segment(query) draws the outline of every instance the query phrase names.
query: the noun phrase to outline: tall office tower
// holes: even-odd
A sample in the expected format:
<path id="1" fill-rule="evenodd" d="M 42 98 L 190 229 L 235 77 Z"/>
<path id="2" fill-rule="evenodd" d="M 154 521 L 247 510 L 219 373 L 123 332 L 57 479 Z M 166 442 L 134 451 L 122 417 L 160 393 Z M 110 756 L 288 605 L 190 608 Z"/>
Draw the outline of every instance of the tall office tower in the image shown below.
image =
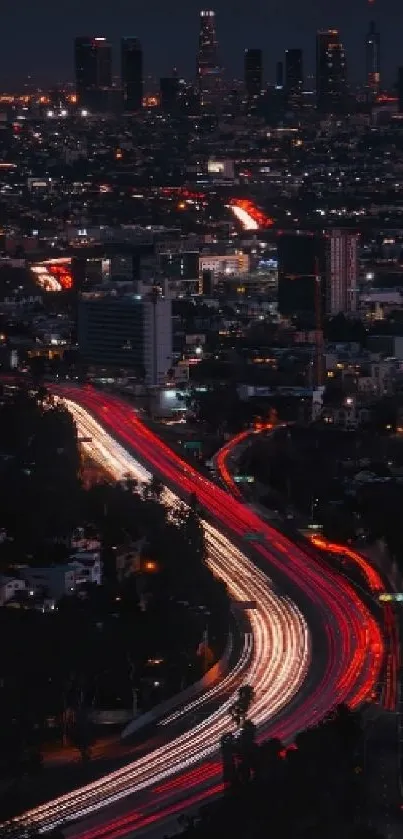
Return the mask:
<path id="1" fill-rule="evenodd" d="M 143 54 L 140 42 L 136 37 L 123 37 L 121 43 L 121 79 L 123 94 L 123 106 L 125 111 L 135 112 L 141 110 L 143 97 Z"/>
<path id="2" fill-rule="evenodd" d="M 112 88 L 112 52 L 110 43 L 103 37 L 85 37 L 75 38 L 75 63 L 76 91 L 79 103 L 83 108 L 97 109 L 102 102 L 104 95 Z"/>
<path id="3" fill-rule="evenodd" d="M 169 77 L 164 77 L 160 79 L 160 108 L 166 113 L 172 114 L 178 111 L 179 107 L 180 81 L 177 76 L 173 76 Z"/>
<path id="4" fill-rule="evenodd" d="M 144 372 L 146 381 L 149 385 L 156 386 L 163 383 L 167 373 L 172 364 L 172 300 L 152 293 L 144 297 L 99 295 L 83 297 L 79 302 L 78 313 L 78 343 L 83 357 L 92 365 L 117 369 L 124 369 Z"/>
<path id="5" fill-rule="evenodd" d="M 244 75 L 245 87 L 248 99 L 256 98 L 260 96 L 262 91 L 263 69 L 263 58 L 261 49 L 246 49 L 244 56 Z"/>
<path id="6" fill-rule="evenodd" d="M 317 106 L 320 111 L 327 112 L 339 112 L 344 110 L 346 102 L 347 87 L 346 70 L 346 60 L 344 48 L 340 42 L 339 31 L 334 29 L 317 32 L 316 44 L 316 80 Z"/>
<path id="7" fill-rule="evenodd" d="M 276 64 L 276 81 L 275 83 L 277 88 L 283 88 L 284 84 L 284 71 L 283 62 L 279 60 Z"/>
<path id="8" fill-rule="evenodd" d="M 347 230 L 331 230 L 326 238 L 326 314 L 337 315 L 342 311 L 344 315 L 357 310 L 358 249 L 358 234 Z"/>
<path id="9" fill-rule="evenodd" d="M 290 97 L 294 97 L 300 95 L 303 89 L 303 54 L 301 49 L 288 49 L 285 53 L 285 84 L 287 95 Z"/>
<path id="10" fill-rule="evenodd" d="M 399 113 L 403 113 L 403 66 L 398 67 L 397 91 L 398 93 L 398 103 Z"/>
<path id="11" fill-rule="evenodd" d="M 374 21 L 371 21 L 365 44 L 366 64 L 366 82 L 368 89 L 373 95 L 377 95 L 379 93 L 380 83 L 380 34 L 376 30 L 376 26 Z"/>
<path id="12" fill-rule="evenodd" d="M 221 69 L 218 57 L 218 45 L 216 36 L 215 15 L 214 11 L 208 10 L 200 12 L 200 29 L 197 72 L 200 104 L 203 109 L 216 109 L 219 104 L 222 92 L 221 77 Z"/>

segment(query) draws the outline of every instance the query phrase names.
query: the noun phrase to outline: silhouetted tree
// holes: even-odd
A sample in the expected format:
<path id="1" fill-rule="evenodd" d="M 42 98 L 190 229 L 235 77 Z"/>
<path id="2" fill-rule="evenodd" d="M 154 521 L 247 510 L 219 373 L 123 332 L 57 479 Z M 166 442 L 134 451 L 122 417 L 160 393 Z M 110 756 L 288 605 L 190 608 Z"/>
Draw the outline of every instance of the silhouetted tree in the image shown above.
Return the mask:
<path id="1" fill-rule="evenodd" d="M 254 689 L 249 685 L 244 685 L 239 688 L 237 699 L 230 708 L 230 716 L 238 727 L 242 724 L 244 724 L 254 697 Z"/>
<path id="2" fill-rule="evenodd" d="M 220 744 L 222 758 L 223 776 L 224 782 L 229 785 L 233 784 L 236 776 L 235 763 L 235 749 L 234 738 L 231 733 L 227 733 L 222 736 Z"/>
<path id="3" fill-rule="evenodd" d="M 164 490 L 164 484 L 156 476 L 152 476 L 150 483 L 147 485 L 145 490 L 146 496 L 155 501 L 160 501 Z"/>
<path id="4" fill-rule="evenodd" d="M 76 713 L 74 722 L 70 732 L 70 738 L 72 743 L 78 748 L 83 762 L 85 762 L 89 760 L 91 756 L 91 747 L 94 742 L 94 732 L 93 727 L 85 708 L 79 708 Z"/>

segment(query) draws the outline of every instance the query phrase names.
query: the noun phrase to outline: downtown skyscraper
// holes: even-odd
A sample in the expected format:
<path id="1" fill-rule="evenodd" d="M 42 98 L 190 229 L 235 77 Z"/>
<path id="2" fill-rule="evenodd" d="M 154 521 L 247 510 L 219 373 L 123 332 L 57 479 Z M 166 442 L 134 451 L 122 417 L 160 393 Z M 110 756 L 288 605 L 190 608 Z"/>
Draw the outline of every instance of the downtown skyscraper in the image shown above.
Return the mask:
<path id="1" fill-rule="evenodd" d="M 262 91 L 263 77 L 263 58 L 261 49 L 251 49 L 253 48 L 245 50 L 244 58 L 244 74 L 245 88 L 248 99 L 253 99 L 259 97 Z"/>
<path id="2" fill-rule="evenodd" d="M 76 80 L 76 90 L 79 103 L 82 107 L 97 110 L 102 110 L 103 101 L 112 87 L 112 51 L 110 42 L 105 37 L 91 37 L 85 36 L 75 38 L 74 51 L 75 74 Z"/>
<path id="3" fill-rule="evenodd" d="M 339 113 L 345 110 L 347 91 L 346 58 L 344 48 L 340 40 L 339 30 L 335 29 L 317 31 L 316 46 L 316 82 L 317 104 L 318 110 L 327 113 Z"/>
<path id="4" fill-rule="evenodd" d="M 218 56 L 218 46 L 216 34 L 215 12 L 210 10 L 200 12 L 200 22 L 199 43 L 197 67 L 198 90 L 200 101 L 200 105 L 203 110 L 214 110 L 219 106 L 222 90 L 222 72 Z"/>
<path id="5" fill-rule="evenodd" d="M 137 37 L 124 37 L 121 42 L 121 79 L 123 94 L 123 106 L 125 111 L 130 112 L 135 112 L 141 110 L 143 97 L 143 54 L 140 42 Z"/>
<path id="6" fill-rule="evenodd" d="M 285 53 L 285 84 L 287 95 L 290 97 L 296 97 L 301 95 L 303 90 L 303 54 L 301 49 L 287 49 Z"/>
<path id="7" fill-rule="evenodd" d="M 366 85 L 369 92 L 370 93 L 375 96 L 379 93 L 380 85 L 380 34 L 376 30 L 376 26 L 374 21 L 371 20 L 365 43 L 366 71 Z"/>

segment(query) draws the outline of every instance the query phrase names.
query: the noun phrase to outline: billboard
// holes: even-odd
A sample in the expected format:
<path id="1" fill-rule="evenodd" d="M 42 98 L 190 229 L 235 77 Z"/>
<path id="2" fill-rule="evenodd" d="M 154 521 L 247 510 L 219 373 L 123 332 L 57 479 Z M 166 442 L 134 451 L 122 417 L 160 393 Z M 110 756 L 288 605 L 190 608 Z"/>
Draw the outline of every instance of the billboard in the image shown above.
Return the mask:
<path id="1" fill-rule="evenodd" d="M 215 176 L 221 178 L 230 179 L 234 179 L 234 162 L 229 159 L 216 160 L 218 159 L 209 159 L 207 165 L 207 170 L 209 175 Z"/>

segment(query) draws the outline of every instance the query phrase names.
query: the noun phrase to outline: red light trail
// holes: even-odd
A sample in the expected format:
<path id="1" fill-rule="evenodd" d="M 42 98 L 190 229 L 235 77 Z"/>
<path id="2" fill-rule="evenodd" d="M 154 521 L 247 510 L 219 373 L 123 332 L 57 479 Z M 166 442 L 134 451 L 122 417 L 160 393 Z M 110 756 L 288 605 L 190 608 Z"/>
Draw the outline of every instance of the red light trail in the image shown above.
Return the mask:
<path id="1" fill-rule="evenodd" d="M 242 493 L 234 480 L 234 479 L 227 464 L 228 459 L 236 448 L 253 433 L 249 430 L 246 430 L 239 433 L 233 437 L 221 448 L 216 456 L 217 467 L 221 478 L 229 492 L 235 497 L 241 499 L 242 497 Z"/>
<path id="2" fill-rule="evenodd" d="M 385 663 L 385 686 L 383 692 L 382 702 L 386 710 L 396 710 L 398 698 L 399 642 L 396 621 L 393 611 L 389 603 L 384 603 L 384 630 L 386 638 Z M 333 542 L 320 535 L 315 534 L 309 537 L 313 545 L 319 549 L 335 555 L 349 559 L 360 571 L 371 594 L 376 596 L 386 591 L 385 583 L 383 577 L 367 558 L 349 546 Z M 230 458 L 241 443 L 255 432 L 247 430 L 236 435 L 223 446 L 216 456 L 216 463 L 221 478 L 228 490 L 236 498 L 242 498 L 242 493 L 234 479 L 228 464 Z"/>
<path id="3" fill-rule="evenodd" d="M 63 290 L 68 290 L 72 289 L 73 285 L 73 280 L 72 276 L 71 271 L 62 265 L 55 264 L 49 263 L 47 266 L 48 273 L 52 275 L 58 281 L 60 285 Z"/>
<path id="4" fill-rule="evenodd" d="M 238 216 L 241 223 L 249 217 L 253 222 L 256 229 L 266 229 L 272 227 L 274 223 L 274 220 L 266 215 L 263 211 L 259 210 L 251 200 L 245 199 L 237 199 L 235 198 L 230 201 L 230 206 Z"/>
<path id="5" fill-rule="evenodd" d="M 99 445 L 113 447 L 123 456 L 128 451 L 147 469 L 163 480 L 167 487 L 184 500 L 196 495 L 208 528 L 212 521 L 232 543 L 244 539 L 252 532 L 260 537 L 252 548 L 259 567 L 266 567 L 269 575 L 280 581 L 281 587 L 303 600 L 309 613 L 315 612 L 315 624 L 320 623 L 320 645 L 323 651 L 323 663 L 317 658 L 312 662 L 309 681 L 305 682 L 291 704 L 286 705 L 277 716 L 268 715 L 262 702 L 260 682 L 270 661 L 256 674 L 253 684 L 258 697 L 251 716 L 258 724 L 259 740 L 274 736 L 291 743 L 297 732 L 315 724 L 337 704 L 345 702 L 354 707 L 371 697 L 378 680 L 383 661 L 383 640 L 377 622 L 347 580 L 326 566 L 322 566 L 287 538 L 263 521 L 249 508 L 206 479 L 179 457 L 142 423 L 131 406 L 110 395 L 98 393 L 91 388 L 54 387 L 55 392 L 83 417 L 93 417 L 101 429 Z M 161 761 L 157 763 L 157 750 L 147 755 L 146 763 L 150 765 L 150 776 L 145 776 L 145 763 L 139 760 L 91 784 L 34 809 L 22 818 L 54 826 L 66 819 L 79 819 L 127 796 L 137 793 L 136 822 L 97 826 L 97 832 L 80 834 L 87 839 L 103 836 L 114 839 L 187 808 L 205 797 L 220 792 L 222 785 L 212 783 L 219 773 L 218 764 L 208 759 L 217 754 L 217 741 L 221 728 L 217 725 L 217 739 L 211 740 L 198 769 L 183 765 L 187 750 L 201 735 L 197 726 L 189 729 L 182 746 L 180 737 L 165 747 Z M 161 799 L 176 795 L 182 790 L 186 796 L 167 807 L 161 807 Z M 177 754 L 177 741 L 182 757 L 182 767 L 172 756 Z M 207 790 L 196 791 L 200 783 L 209 785 Z M 164 768 L 158 779 L 158 767 L 161 762 Z M 143 807 L 141 802 L 148 794 L 147 804 Z M 174 777 L 167 780 L 169 770 Z M 300 654 L 296 652 L 295 667 Z"/>
<path id="6" fill-rule="evenodd" d="M 265 229 L 270 228 L 274 225 L 274 220 L 268 216 L 254 204 L 253 200 L 237 198 L 232 198 L 229 203 L 229 206 L 245 229 Z M 186 200 L 194 202 L 208 200 L 208 193 L 198 192 L 181 187 L 164 187 L 159 190 L 160 195 L 167 198 Z"/>

